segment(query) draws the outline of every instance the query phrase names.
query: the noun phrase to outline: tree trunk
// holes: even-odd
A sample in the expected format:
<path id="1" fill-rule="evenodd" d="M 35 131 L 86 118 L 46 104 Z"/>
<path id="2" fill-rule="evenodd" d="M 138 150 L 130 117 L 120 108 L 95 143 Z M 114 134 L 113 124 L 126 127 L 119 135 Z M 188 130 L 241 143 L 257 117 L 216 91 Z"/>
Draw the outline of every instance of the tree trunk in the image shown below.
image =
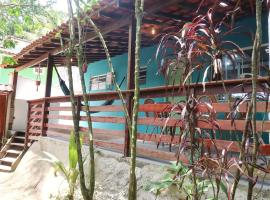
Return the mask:
<path id="1" fill-rule="evenodd" d="M 262 10 L 262 1 L 260 0 L 256 0 L 256 24 L 257 26 L 255 38 L 253 46 L 252 59 L 252 101 L 251 99 L 252 105 L 252 126 L 253 140 L 253 144 L 251 166 L 248 170 L 248 175 L 252 178 L 254 178 L 254 167 L 257 161 L 259 142 L 259 137 L 256 128 L 256 102 L 257 102 L 256 98 L 257 92 L 257 83 L 258 69 L 260 62 L 260 51 L 262 36 L 261 16 Z M 257 184 L 252 181 L 254 180 L 249 180 L 248 191 L 247 200 L 252 200 L 253 189 L 255 184 Z"/>
<path id="2" fill-rule="evenodd" d="M 132 119 L 131 140 L 131 152 L 130 171 L 129 186 L 129 190 L 128 199 L 131 200 L 135 200 L 136 198 L 137 187 L 136 174 L 136 153 L 137 131 L 137 122 L 138 116 L 139 100 L 140 96 L 139 92 L 140 88 L 139 83 L 139 72 L 140 62 L 141 40 L 141 26 L 143 14 L 144 0 L 135 0 L 135 5 L 136 27 L 136 38 L 135 59 L 135 78 L 134 76 L 135 84 L 134 95 L 133 114 Z"/>
<path id="3" fill-rule="evenodd" d="M 93 133 L 92 122 L 90 113 L 89 100 L 87 93 L 85 82 L 84 74 L 82 69 L 83 63 L 83 42 L 82 44 L 83 39 L 83 35 L 82 31 L 81 20 L 77 20 L 77 26 L 79 34 L 79 45 L 77 49 L 77 57 L 79 70 L 81 83 L 83 95 L 83 98 L 84 104 L 86 108 L 86 112 L 88 128 L 88 132 L 89 152 L 90 161 L 89 166 L 89 181 L 88 198 L 92 200 L 93 198 L 95 187 L 95 165 L 94 152 Z M 77 18 L 81 18 L 80 8 L 78 0 L 75 1 L 77 13 Z"/>
<path id="4" fill-rule="evenodd" d="M 80 119 L 78 119 L 79 114 L 80 110 L 76 111 L 76 102 L 74 94 L 73 83 L 72 70 L 72 66 L 71 59 L 73 54 L 75 37 L 74 31 L 73 18 L 73 13 L 72 4 L 71 0 L 67 0 L 68 6 L 69 22 L 70 40 L 69 44 L 69 48 L 66 53 L 67 53 L 66 59 L 67 59 L 66 63 L 67 63 L 68 74 L 68 78 L 70 93 L 71 105 L 72 109 L 72 113 L 74 129 L 75 140 L 77 149 L 78 159 L 79 172 L 80 180 L 80 186 L 82 194 L 84 200 L 89 200 L 88 190 L 87 190 L 85 182 L 85 177 L 83 163 L 82 153 L 81 148 L 81 144 L 79 132 L 79 123 Z M 77 103 L 79 104 L 80 103 L 77 99 Z"/>

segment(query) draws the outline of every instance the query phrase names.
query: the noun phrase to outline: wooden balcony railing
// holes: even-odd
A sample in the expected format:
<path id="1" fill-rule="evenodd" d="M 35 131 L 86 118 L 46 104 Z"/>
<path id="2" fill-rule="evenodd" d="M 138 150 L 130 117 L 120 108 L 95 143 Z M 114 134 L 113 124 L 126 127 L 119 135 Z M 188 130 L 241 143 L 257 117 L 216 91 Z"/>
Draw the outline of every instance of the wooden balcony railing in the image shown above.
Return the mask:
<path id="1" fill-rule="evenodd" d="M 141 104 L 139 108 L 140 116 L 139 114 L 138 125 L 144 131 L 139 131 L 138 136 L 138 155 L 145 157 L 164 160 L 175 160 L 177 146 L 180 140 L 177 129 L 179 130 L 184 124 L 178 117 L 169 119 L 158 117 L 157 113 L 168 113 L 173 105 L 166 103 L 156 103 L 154 104 Z M 45 136 L 68 138 L 68 134 L 73 129 L 70 103 L 70 97 L 65 96 L 63 97 L 56 97 L 46 98 L 28 101 L 28 113 L 26 141 L 40 135 Z M 109 105 L 107 106 L 91 106 L 89 110 L 99 112 L 98 114 L 92 114 L 91 118 L 94 125 L 94 145 L 119 152 L 124 152 L 126 134 L 124 126 L 126 122 L 121 105 Z M 245 120 L 241 119 L 237 120 L 232 124 L 230 119 L 219 119 L 218 117 L 217 122 L 220 128 L 220 132 L 226 135 L 226 137 L 222 136 L 216 137 L 215 143 L 218 149 L 222 149 L 230 145 L 230 151 L 239 153 L 240 149 L 238 142 L 234 141 L 236 135 L 242 132 L 245 128 Z M 163 87 L 149 88 L 141 90 L 141 98 L 151 98 L 175 96 L 181 96 L 185 95 L 185 88 L 179 88 L 179 86 L 171 86 L 167 87 Z M 230 93 L 243 93 L 251 91 L 251 79 L 239 80 L 225 81 L 225 86 Z M 98 93 L 88 94 L 91 101 L 96 101 L 112 99 L 117 99 L 119 98 L 116 92 L 104 92 Z M 207 95 L 223 93 L 223 86 L 221 82 L 212 82 L 206 84 Z M 84 106 L 78 106 L 79 110 L 80 126 L 80 131 L 85 133 L 88 131 L 86 127 L 85 107 Z M 229 103 L 216 103 L 211 104 L 217 113 L 227 113 L 231 112 Z M 261 121 L 257 120 L 257 132 L 270 132 L 270 120 Z M 266 102 L 257 102 L 257 113 L 266 113 L 270 112 L 270 106 L 266 107 Z M 206 95 L 203 91 L 201 84 L 194 84 L 190 86 L 196 95 Z M 217 129 L 210 124 L 199 120 L 196 127 L 203 129 Z M 270 155 L 270 145 L 263 143 L 260 147 L 260 153 L 263 155 Z M 165 122 L 168 129 L 174 129 L 174 134 L 160 134 L 162 128 L 163 129 Z M 204 143 L 209 150 L 214 146 L 210 140 L 201 138 L 200 141 Z M 269 78 L 259 78 L 258 82 L 263 84 L 268 82 Z M 247 107 L 244 103 L 240 108 L 240 112 L 245 113 Z M 122 92 L 124 96 L 130 95 L 134 92 L 130 90 Z M 79 94 L 76 98 L 79 105 L 81 105 L 82 98 Z M 187 158 L 181 155 L 181 160 L 188 162 Z M 201 113 L 206 111 L 204 107 L 198 109 Z M 152 116 L 146 116 L 145 113 L 150 113 L 155 114 Z M 83 142 L 87 143 L 87 133 Z M 244 82 L 244 87 L 238 86 Z M 157 144 L 165 144 L 161 145 L 157 149 Z M 265 89 L 259 87 L 259 91 Z"/>

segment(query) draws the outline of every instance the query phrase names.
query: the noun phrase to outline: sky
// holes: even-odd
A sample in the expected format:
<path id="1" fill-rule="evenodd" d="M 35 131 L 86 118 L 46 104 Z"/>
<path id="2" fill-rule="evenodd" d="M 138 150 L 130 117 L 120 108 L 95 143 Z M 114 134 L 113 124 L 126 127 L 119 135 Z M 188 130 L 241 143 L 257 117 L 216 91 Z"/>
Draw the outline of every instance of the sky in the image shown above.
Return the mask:
<path id="1" fill-rule="evenodd" d="M 67 12 L 67 0 L 56 0 L 56 2 L 55 9 L 63 12 Z"/>

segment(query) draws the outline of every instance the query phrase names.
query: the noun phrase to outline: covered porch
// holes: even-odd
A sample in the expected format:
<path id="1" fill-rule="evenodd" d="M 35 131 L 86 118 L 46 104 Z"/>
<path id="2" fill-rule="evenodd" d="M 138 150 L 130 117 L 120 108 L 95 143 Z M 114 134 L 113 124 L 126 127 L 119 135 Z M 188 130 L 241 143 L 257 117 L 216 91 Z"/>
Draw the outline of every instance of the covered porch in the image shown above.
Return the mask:
<path id="1" fill-rule="evenodd" d="M 66 61 L 62 49 L 67 47 L 69 35 L 68 24 L 64 24 L 29 45 L 14 57 L 17 61 L 16 65 L 2 67 L 13 68 L 18 72 L 26 68 L 39 66 L 47 68 L 46 86 L 43 99 L 28 100 L 28 108 L 25 145 L 30 140 L 39 139 L 35 136 L 54 137 L 62 139 L 68 138 L 70 132 L 73 128 L 71 124 L 72 118 L 70 114 L 71 108 L 69 104 L 70 96 L 51 96 L 51 90 L 53 71 L 53 66 L 65 66 Z M 182 141 L 179 132 L 184 125 L 180 120 L 180 116 L 167 117 L 176 102 L 171 102 L 172 98 L 187 97 L 185 86 L 168 85 L 152 87 L 141 89 L 140 94 L 141 99 L 139 120 L 138 147 L 138 156 L 165 161 L 176 160 L 179 155 L 181 160 L 187 164 L 188 160 L 184 154 L 178 155 L 178 144 Z M 134 68 L 135 28 L 134 11 L 129 1 L 112 1 L 106 0 L 90 14 L 104 36 L 112 57 L 127 53 L 127 66 L 120 66 L 126 69 L 126 86 L 122 91 L 126 101 L 130 115 L 132 114 L 132 100 L 134 93 Z M 198 121 L 196 128 L 215 130 L 215 143 L 219 150 L 229 147 L 229 151 L 238 153 L 240 149 L 238 142 L 241 138 L 241 134 L 245 128 L 245 118 L 236 119 L 232 124 L 231 119 L 224 117 L 229 113 L 234 102 L 225 102 L 217 96 L 225 93 L 224 86 L 231 97 L 235 94 L 251 92 L 251 78 L 236 76 L 237 79 L 221 81 L 210 81 L 205 84 L 206 89 L 204 93 L 202 83 L 191 83 L 189 86 L 192 90 L 195 97 L 205 96 L 209 99 L 216 99 L 209 102 L 217 113 L 217 121 L 219 128 L 202 121 Z M 89 110 L 99 113 L 92 114 L 92 120 L 96 125 L 94 130 L 95 146 L 119 152 L 129 157 L 129 149 L 130 139 L 122 107 L 119 103 L 118 93 L 113 91 L 95 92 L 89 91 L 90 106 L 95 101 Z M 171 0 L 165 1 L 155 1 L 147 0 L 142 30 L 142 46 L 147 47 L 155 45 L 160 41 L 158 35 L 173 31 L 187 22 L 192 20 L 196 13 L 197 6 L 190 1 Z M 87 64 L 106 59 L 106 55 L 96 34 L 91 27 L 83 27 L 86 34 L 84 45 L 84 51 Z M 268 102 L 258 102 L 256 111 L 265 117 L 257 121 L 257 131 L 264 134 L 264 144 L 260 144 L 260 155 L 270 155 L 269 137 L 270 123 L 268 119 Z M 88 131 L 84 123 L 87 119 L 84 115 L 85 108 L 82 102 L 82 96 L 77 94 L 77 113 L 80 118 L 80 129 L 83 133 Z M 241 10 L 236 16 L 236 22 L 244 17 L 254 16 L 253 4 L 251 0 L 251 4 L 241 4 Z M 214 148 L 213 143 L 208 138 L 197 138 L 209 153 Z M 258 92 L 266 92 L 260 85 L 269 84 L 269 76 L 258 78 Z M 217 19 L 222 17 L 224 10 L 228 11 L 234 8 L 235 4 L 231 4 L 224 8 L 219 8 L 216 12 Z M 205 1 L 199 12 L 206 12 L 212 1 Z M 107 100 L 116 100 L 113 105 L 101 105 L 98 101 L 102 102 Z M 241 104 L 239 113 L 247 113 L 247 108 L 246 104 Z M 74 53 L 72 60 L 73 65 L 77 66 L 77 59 Z M 155 100 L 149 104 L 143 103 L 148 99 Z M 202 106 L 198 112 L 208 112 Z M 121 80 L 122 76 L 116 79 Z M 181 108 L 177 111 L 181 113 Z"/>

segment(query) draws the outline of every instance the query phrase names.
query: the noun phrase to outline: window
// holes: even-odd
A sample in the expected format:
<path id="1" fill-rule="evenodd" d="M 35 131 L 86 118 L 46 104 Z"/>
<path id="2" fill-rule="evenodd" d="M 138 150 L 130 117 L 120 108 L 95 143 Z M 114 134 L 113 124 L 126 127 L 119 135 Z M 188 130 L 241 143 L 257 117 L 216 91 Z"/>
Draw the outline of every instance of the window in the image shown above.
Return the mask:
<path id="1" fill-rule="evenodd" d="M 112 73 L 109 72 L 109 73 L 96 76 L 92 76 L 90 79 L 90 90 L 100 90 L 111 89 L 112 83 Z"/>
<path id="2" fill-rule="evenodd" d="M 139 83 L 141 84 L 145 84 L 146 82 L 147 68 L 147 66 L 141 66 L 139 72 Z"/>
<path id="3" fill-rule="evenodd" d="M 251 77 L 251 63 L 252 51 L 252 47 L 245 47 L 247 48 L 243 48 L 244 54 L 245 52 L 245 56 L 244 58 L 240 57 L 235 54 L 233 57 L 235 58 L 235 67 L 233 64 L 226 54 L 223 58 L 224 71 L 225 79 L 229 79 L 246 78 Z M 261 48 L 261 54 L 259 72 L 258 72 L 260 76 L 264 76 L 267 75 L 267 70 L 269 66 L 269 61 L 268 44 L 263 44 Z"/>

